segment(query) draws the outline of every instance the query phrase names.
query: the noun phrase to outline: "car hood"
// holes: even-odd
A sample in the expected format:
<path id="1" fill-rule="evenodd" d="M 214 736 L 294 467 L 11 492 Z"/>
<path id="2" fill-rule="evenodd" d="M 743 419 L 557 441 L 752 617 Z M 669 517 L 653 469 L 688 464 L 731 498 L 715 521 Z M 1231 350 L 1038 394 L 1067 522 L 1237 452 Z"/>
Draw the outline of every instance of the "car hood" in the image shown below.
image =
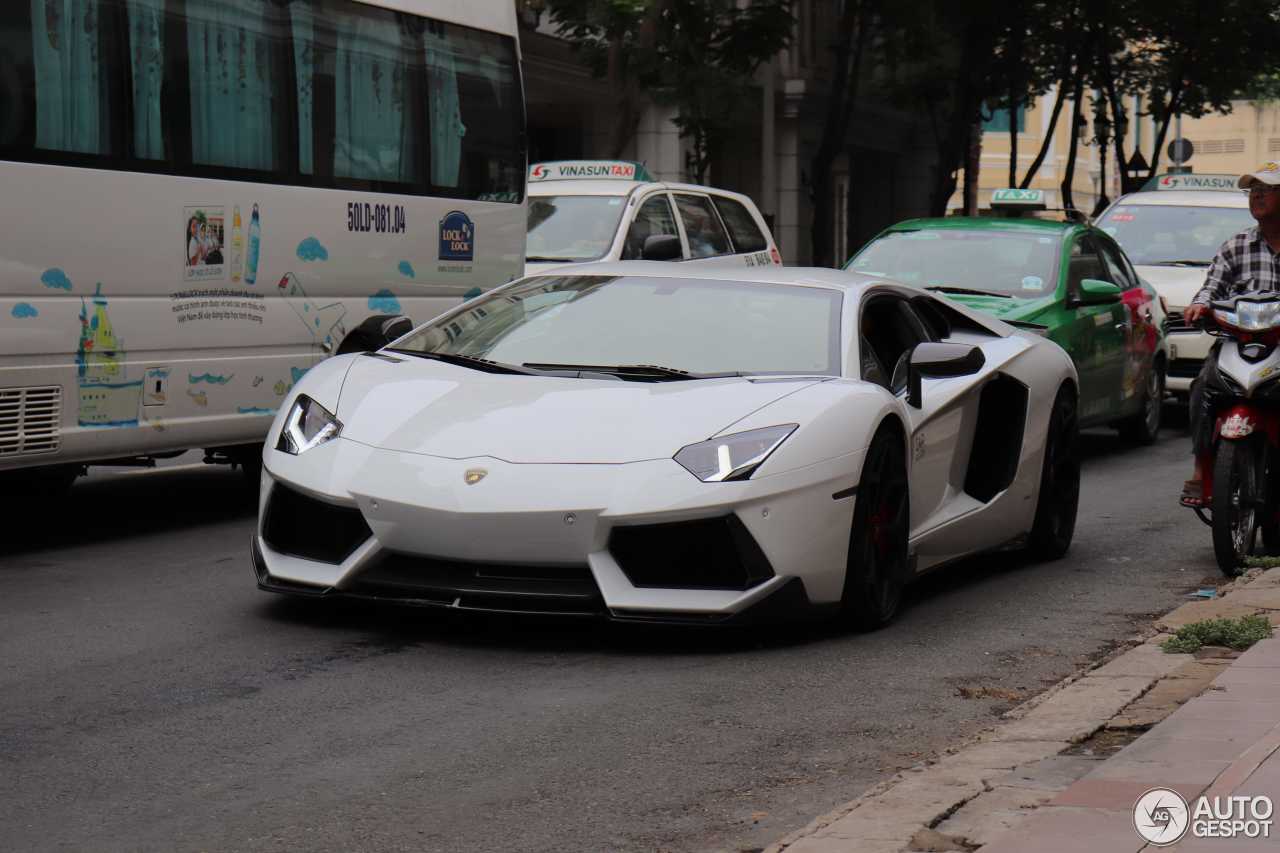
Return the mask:
<path id="1" fill-rule="evenodd" d="M 1153 286 L 1157 293 L 1165 298 L 1171 309 L 1180 310 L 1188 305 L 1204 284 L 1208 267 L 1177 267 L 1171 266 L 1137 265 L 1135 269 L 1141 277 Z"/>
<path id="2" fill-rule="evenodd" d="M 941 294 L 948 299 L 972 309 L 998 318 L 1007 322 L 1035 322 L 1039 315 L 1054 304 L 1054 296 L 1039 297 L 1032 299 L 995 297 L 964 294 Z"/>
<path id="3" fill-rule="evenodd" d="M 515 463 L 620 463 L 670 457 L 683 446 L 706 439 L 755 410 L 824 379 L 810 377 L 759 381 L 736 378 L 644 383 L 609 380 L 494 374 L 408 356 L 397 362 L 378 356 L 357 359 L 347 374 L 336 411 L 344 438 L 385 449 L 460 459 L 485 455 Z"/>

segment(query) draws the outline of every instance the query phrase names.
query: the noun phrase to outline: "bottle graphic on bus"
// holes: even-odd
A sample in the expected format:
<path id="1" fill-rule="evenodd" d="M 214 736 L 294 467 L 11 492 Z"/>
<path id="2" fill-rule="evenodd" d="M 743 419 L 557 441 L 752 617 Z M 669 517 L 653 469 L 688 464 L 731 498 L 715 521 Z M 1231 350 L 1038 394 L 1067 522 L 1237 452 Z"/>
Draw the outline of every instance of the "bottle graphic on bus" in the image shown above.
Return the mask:
<path id="1" fill-rule="evenodd" d="M 242 223 L 240 209 L 236 204 L 233 211 L 233 224 L 231 242 L 231 281 L 236 282 L 241 280 L 244 258 L 244 242 L 242 232 Z"/>
<path id="2" fill-rule="evenodd" d="M 260 226 L 258 205 L 254 203 L 252 210 L 251 219 L 248 231 L 248 245 L 245 266 L 244 279 L 246 283 L 251 285 L 256 282 L 257 270 L 260 253 Z"/>

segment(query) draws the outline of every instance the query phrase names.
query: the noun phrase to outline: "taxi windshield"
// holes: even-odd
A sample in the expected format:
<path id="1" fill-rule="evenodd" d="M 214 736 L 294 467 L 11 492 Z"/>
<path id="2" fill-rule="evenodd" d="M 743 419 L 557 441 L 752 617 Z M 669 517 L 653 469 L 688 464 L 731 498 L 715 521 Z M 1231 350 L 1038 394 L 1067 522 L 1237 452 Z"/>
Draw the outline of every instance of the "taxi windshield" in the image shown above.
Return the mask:
<path id="1" fill-rule="evenodd" d="M 851 271 L 888 278 L 925 288 L 968 290 L 1029 298 L 1045 295 L 1055 290 L 1061 237 L 1056 234 L 1030 233 L 984 228 L 947 228 L 895 231 L 882 235 L 863 249 L 845 268 Z"/>
<path id="2" fill-rule="evenodd" d="M 1121 204 L 1111 209 L 1096 224 L 1118 242 L 1134 264 L 1157 265 L 1208 265 L 1227 239 L 1255 223 L 1246 207 L 1235 208 L 1199 206 Z"/>
<path id="3" fill-rule="evenodd" d="M 597 260 L 605 255 L 612 245 L 621 216 L 626 206 L 626 196 L 561 195 L 557 196 L 529 196 L 526 260 L 532 262 L 546 261 L 573 262 Z"/>
<path id="4" fill-rule="evenodd" d="M 397 353 L 479 358 L 510 367 L 658 365 L 692 373 L 805 374 L 839 375 L 841 292 L 834 289 L 706 279 L 629 276 L 534 276 L 467 302 L 462 310 L 445 315 L 396 344 Z"/>

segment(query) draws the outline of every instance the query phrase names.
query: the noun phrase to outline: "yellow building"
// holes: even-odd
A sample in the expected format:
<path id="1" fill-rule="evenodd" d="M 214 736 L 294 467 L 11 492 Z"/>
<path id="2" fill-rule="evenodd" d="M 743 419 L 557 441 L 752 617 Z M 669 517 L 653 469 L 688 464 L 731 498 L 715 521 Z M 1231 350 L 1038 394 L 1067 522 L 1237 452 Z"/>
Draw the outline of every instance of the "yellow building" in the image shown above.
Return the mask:
<path id="1" fill-rule="evenodd" d="M 1194 173 L 1242 174 L 1269 160 L 1280 160 L 1280 103 L 1237 100 L 1230 115 L 1212 114 L 1199 118 L 1182 118 L 1182 136 L 1192 142 L 1194 153 L 1186 163 Z M 1072 185 L 1075 208 L 1092 213 L 1105 179 L 1106 196 L 1114 200 L 1122 193 L 1113 149 L 1108 148 L 1106 168 L 1104 173 L 1099 148 L 1094 144 L 1091 121 L 1084 122 Z M 1010 153 L 1009 112 L 1000 111 L 984 124 L 980 162 L 978 208 L 988 209 L 992 190 L 1008 186 Z M 1069 99 L 1064 104 L 1046 157 L 1029 187 L 1045 190 L 1048 207 L 1061 207 L 1060 188 L 1068 159 L 1072 105 Z M 1056 92 L 1052 89 L 1019 115 L 1017 174 L 1020 182 L 1038 152 L 1047 132 Z M 1148 164 L 1152 161 L 1158 125 L 1148 116 L 1131 122 L 1123 145 L 1127 162 L 1137 149 Z M 963 208 L 963 174 L 960 183 L 947 208 L 954 212 Z M 1157 171 L 1162 174 L 1174 165 L 1166 150 L 1162 151 Z M 1144 108 L 1137 98 L 1124 98 L 1130 117 Z M 1086 94 L 1082 113 L 1089 120 L 1093 114 L 1091 95 Z M 1165 148 L 1177 136 L 1176 123 L 1172 123 L 1165 138 Z"/>

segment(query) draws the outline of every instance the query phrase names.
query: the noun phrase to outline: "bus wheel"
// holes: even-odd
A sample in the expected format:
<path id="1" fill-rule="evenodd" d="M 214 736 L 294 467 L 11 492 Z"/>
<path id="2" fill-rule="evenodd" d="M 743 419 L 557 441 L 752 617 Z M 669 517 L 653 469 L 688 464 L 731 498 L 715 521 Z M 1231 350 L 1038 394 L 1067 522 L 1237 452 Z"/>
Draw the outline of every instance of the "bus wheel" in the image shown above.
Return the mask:
<path id="1" fill-rule="evenodd" d="M 409 317 L 402 315 L 373 315 L 365 320 L 345 337 L 336 352 L 337 355 L 359 352 L 371 352 L 383 347 L 412 330 L 413 324 Z"/>

